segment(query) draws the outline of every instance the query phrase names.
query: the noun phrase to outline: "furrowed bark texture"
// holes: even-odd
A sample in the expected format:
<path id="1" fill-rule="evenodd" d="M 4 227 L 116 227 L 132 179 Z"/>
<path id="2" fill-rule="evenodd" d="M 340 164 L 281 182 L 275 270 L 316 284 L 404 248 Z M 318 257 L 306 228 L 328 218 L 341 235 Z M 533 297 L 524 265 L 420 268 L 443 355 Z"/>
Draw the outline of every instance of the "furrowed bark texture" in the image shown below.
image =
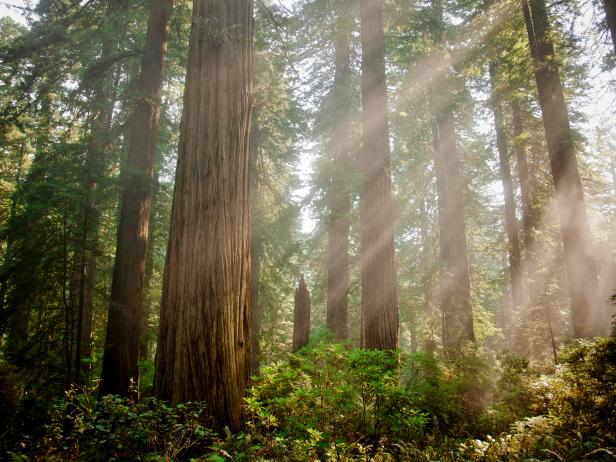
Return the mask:
<path id="1" fill-rule="evenodd" d="M 612 40 L 614 47 L 615 55 L 616 53 L 616 0 L 604 0 L 604 6 L 606 14 L 606 18 L 607 26 L 609 30 Z"/>
<path id="2" fill-rule="evenodd" d="M 331 156 L 333 171 L 330 188 L 330 220 L 328 234 L 328 253 L 327 302 L 326 323 L 337 341 L 347 340 L 348 334 L 349 254 L 349 216 L 351 208 L 350 192 L 345 179 L 350 167 L 350 93 L 350 66 L 351 54 L 350 49 L 349 6 L 350 2 L 344 1 L 338 12 L 338 32 L 335 45 L 336 58 L 334 84 L 331 96 L 336 108 L 335 124 L 331 146 Z"/>
<path id="3" fill-rule="evenodd" d="M 100 394 L 111 394 L 128 395 L 131 378 L 137 385 L 139 372 L 138 368 L 141 324 L 142 320 L 144 276 L 149 222 L 151 193 L 157 131 L 160 109 L 164 63 L 166 56 L 171 14 L 173 5 L 172 0 L 152 0 L 138 90 L 137 103 L 134 115 L 121 200 L 120 220 L 118 225 L 116 254 L 113 274 L 100 388 Z"/>
<path id="4" fill-rule="evenodd" d="M 155 390 L 156 396 L 174 403 L 204 399 L 218 431 L 227 425 L 234 432 L 241 428 L 240 407 L 250 371 L 249 256 L 249 128 L 251 105 L 251 76 L 252 2 L 248 0 L 196 0 L 193 5 L 193 16 L 178 160 L 169 239 L 163 283 Z"/>
<path id="5" fill-rule="evenodd" d="M 532 55 L 535 65 L 535 74 L 544 124 L 552 174 L 556 193 L 556 201 L 564 247 L 574 335 L 578 338 L 589 337 L 605 333 L 608 325 L 606 311 L 601 301 L 597 299 L 597 270 L 593 259 L 588 221 L 585 207 L 583 190 L 577 165 L 574 136 L 570 126 L 567 106 L 564 98 L 562 85 L 551 39 L 548 15 L 544 0 L 521 0 Z"/>
<path id="6" fill-rule="evenodd" d="M 360 0 L 362 56 L 362 101 L 363 147 L 361 155 L 361 164 L 363 176 L 363 189 L 360 218 L 361 230 L 360 256 L 362 288 L 363 346 L 368 349 L 396 349 L 399 344 L 399 319 L 396 280 L 393 213 L 388 128 L 387 95 L 384 55 L 383 0 Z"/>
<path id="7" fill-rule="evenodd" d="M 258 193 L 257 173 L 260 133 L 257 123 L 256 110 L 253 108 L 252 119 L 252 125 L 250 135 L 250 199 L 251 209 L 250 214 L 251 218 L 250 229 L 251 269 L 250 270 L 250 310 L 251 332 L 251 374 L 258 374 L 260 366 L 260 332 L 261 328 L 260 317 L 259 295 L 261 258 L 260 251 L 261 247 L 260 238 L 256 224 L 257 224 L 256 214 L 259 192 Z"/>
<path id="8" fill-rule="evenodd" d="M 295 292 L 294 319 L 294 325 L 292 351 L 295 352 L 307 345 L 309 340 L 311 305 L 310 297 L 303 274 L 300 279 L 298 287 Z"/>
<path id="9" fill-rule="evenodd" d="M 433 130 L 435 157 L 435 168 L 438 198 L 439 241 L 441 268 L 441 307 L 443 318 L 443 342 L 446 355 L 453 356 L 461 352 L 460 347 L 475 340 L 470 288 L 470 281 L 464 210 L 463 191 L 456 142 L 455 121 L 453 106 L 455 97 L 447 66 L 442 54 L 438 52 L 435 65 L 438 70 L 437 77 L 433 80 L 430 95 L 431 111 L 435 119 Z M 437 32 L 435 39 L 437 43 L 442 43 L 443 8 L 441 0 L 434 0 L 432 4 L 435 19 L 442 29 Z"/>
<path id="10" fill-rule="evenodd" d="M 494 118 L 500 174 L 503 187 L 504 198 L 505 224 L 510 270 L 512 300 L 513 310 L 518 309 L 524 303 L 524 295 L 522 281 L 520 248 L 514 192 L 509 159 L 509 150 L 506 131 L 503 119 L 499 91 L 497 87 L 496 76 L 497 67 L 495 63 L 491 63 L 489 68 L 491 85 L 491 101 Z"/>

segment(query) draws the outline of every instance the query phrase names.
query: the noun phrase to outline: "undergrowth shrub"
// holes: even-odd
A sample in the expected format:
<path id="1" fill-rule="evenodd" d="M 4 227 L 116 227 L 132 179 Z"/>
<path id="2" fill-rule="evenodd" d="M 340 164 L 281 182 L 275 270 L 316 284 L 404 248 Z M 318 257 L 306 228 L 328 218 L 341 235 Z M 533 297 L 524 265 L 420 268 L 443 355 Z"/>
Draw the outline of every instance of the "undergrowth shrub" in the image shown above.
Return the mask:
<path id="1" fill-rule="evenodd" d="M 38 439 L 28 435 L 18 444 L 22 451 L 16 451 L 12 454 L 15 460 L 76 461 L 90 461 L 179 460 L 192 455 L 205 454 L 216 435 L 206 427 L 204 403 L 186 403 L 172 406 L 153 398 L 147 398 L 139 402 L 111 395 L 96 398 L 96 386 L 79 388 L 73 386 L 66 394 L 66 398 L 53 403 L 49 410 L 50 422 L 45 428 L 44 436 Z"/>
<path id="2" fill-rule="evenodd" d="M 598 460 L 611 461 L 616 459 L 616 341 L 613 337 L 578 341 L 567 348 L 561 353 L 559 365 L 555 374 L 540 378 L 537 384 L 539 391 L 537 409 L 543 409 L 543 415 L 526 418 L 514 423 L 507 434 L 483 440 L 471 439 L 460 445 L 460 456 L 467 460 L 489 461 L 546 460 L 574 461 L 583 460 Z"/>
<path id="3" fill-rule="evenodd" d="M 418 353 L 401 355 L 380 351 L 349 349 L 337 344 L 319 343 L 310 345 L 292 357 L 291 362 L 262 369 L 262 375 L 256 378 L 246 400 L 246 407 L 253 433 L 281 438 L 288 442 L 315 441 L 312 457 L 322 456 L 335 447 L 339 448 L 336 457 L 342 454 L 358 454 L 367 447 L 374 455 L 380 448 L 398 458 L 403 453 L 412 454 L 421 448 L 424 452 L 428 446 L 475 433 L 484 423 L 484 411 L 491 402 L 494 386 L 491 376 L 493 369 L 488 360 L 477 354 L 444 362 L 429 355 Z M 514 420 L 509 419 L 503 428 Z"/>

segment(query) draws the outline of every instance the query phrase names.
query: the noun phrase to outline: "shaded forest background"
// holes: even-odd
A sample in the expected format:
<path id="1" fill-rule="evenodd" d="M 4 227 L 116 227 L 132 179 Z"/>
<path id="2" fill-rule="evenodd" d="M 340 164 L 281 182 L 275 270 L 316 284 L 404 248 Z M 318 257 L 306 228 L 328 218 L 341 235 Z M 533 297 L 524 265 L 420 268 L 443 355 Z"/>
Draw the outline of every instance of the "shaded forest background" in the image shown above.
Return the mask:
<path id="1" fill-rule="evenodd" d="M 613 1 L 364 0 L 230 1 L 43 0 L 14 7 L 25 22 L 0 17 L 0 409 L 6 417 L 1 438 L 5 460 L 144 460 L 147 455 L 165 460 L 508 460 L 537 457 L 541 460 L 614 459 L 616 351 L 611 327 L 616 279 L 616 172 L 614 65 L 616 61 L 616 6 Z M 202 152 L 222 152 L 204 164 Z M 200 125 L 218 136 L 198 136 Z M 190 267 L 199 254 L 209 264 Z M 233 68 L 225 82 L 217 76 Z"/>

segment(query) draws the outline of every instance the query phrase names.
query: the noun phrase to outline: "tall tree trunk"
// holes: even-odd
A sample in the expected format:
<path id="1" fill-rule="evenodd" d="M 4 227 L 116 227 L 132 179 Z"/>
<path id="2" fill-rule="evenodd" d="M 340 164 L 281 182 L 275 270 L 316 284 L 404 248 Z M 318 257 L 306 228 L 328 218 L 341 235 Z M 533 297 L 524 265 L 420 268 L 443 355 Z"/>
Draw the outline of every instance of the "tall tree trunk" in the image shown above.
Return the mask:
<path id="1" fill-rule="evenodd" d="M 538 258 L 538 244 L 536 237 L 540 219 L 540 211 L 537 206 L 536 189 L 536 169 L 529 167 L 527 151 L 528 147 L 524 134 L 523 115 L 519 100 L 513 95 L 509 100 L 511 111 L 514 141 L 513 145 L 516 158 L 517 173 L 520 186 L 522 215 L 522 231 L 524 247 L 524 263 L 526 283 L 527 306 L 520 318 L 524 327 L 515 332 L 513 337 L 520 354 L 526 354 L 526 350 L 529 346 L 529 339 L 524 335 L 535 329 L 538 322 L 545 321 L 550 324 L 550 320 L 545 318 L 550 308 L 542 309 L 537 306 L 541 304 L 540 293 Z"/>
<path id="2" fill-rule="evenodd" d="M 439 217 L 439 240 L 441 267 L 441 306 L 443 317 L 443 343 L 446 355 L 451 356 L 461 352 L 460 347 L 475 340 L 470 288 L 470 279 L 466 236 L 463 191 L 456 143 L 455 120 L 453 109 L 454 92 L 448 68 L 442 52 L 437 52 L 436 59 L 437 76 L 431 84 L 430 95 L 431 111 L 436 121 L 433 127 L 435 154 L 435 171 L 437 178 Z M 432 4 L 434 17 L 438 27 L 434 40 L 443 47 L 443 9 L 441 0 L 433 0 Z"/>
<path id="3" fill-rule="evenodd" d="M 173 5 L 172 0 L 152 0 L 138 90 L 138 100 L 134 115 L 121 200 L 120 220 L 118 225 L 116 255 L 113 274 L 100 388 L 100 394 L 111 394 L 128 395 L 132 378 L 138 384 L 140 335 L 143 304 L 143 283 L 146 259 L 151 191 L 162 86 L 164 62 L 166 57 L 170 20 Z"/>
<path id="4" fill-rule="evenodd" d="M 489 67 L 491 87 L 491 103 L 494 117 L 500 172 L 504 195 L 505 227 L 507 237 L 512 299 L 513 310 L 518 310 L 524 302 L 520 248 L 518 233 L 518 226 L 514 193 L 509 158 L 509 151 L 506 131 L 503 119 L 500 95 L 496 80 L 496 63 L 490 63 Z"/>
<path id="5" fill-rule="evenodd" d="M 150 317 L 153 312 L 153 308 L 151 300 L 151 286 L 154 269 L 154 258 L 156 247 L 156 240 L 158 235 L 159 229 L 157 222 L 157 208 L 159 199 L 160 187 L 158 167 L 155 161 L 155 167 L 150 202 L 150 208 L 148 224 L 148 235 L 143 282 L 143 306 L 141 320 L 140 344 L 139 353 L 140 359 L 150 360 L 153 358 L 152 351 L 152 345 L 153 327 L 150 323 Z"/>
<path id="6" fill-rule="evenodd" d="M 612 40 L 614 47 L 615 55 L 616 53 L 616 0 L 603 0 L 606 16 L 607 27 L 608 27 Z"/>
<path id="7" fill-rule="evenodd" d="M 335 122 L 331 145 L 331 156 L 333 171 L 330 189 L 330 217 L 328 239 L 327 314 L 326 318 L 327 326 L 332 332 L 336 340 L 341 341 L 346 340 L 348 336 L 349 252 L 349 216 L 351 208 L 350 194 L 345 178 L 350 167 L 350 99 L 351 95 L 350 68 L 350 22 L 349 1 L 343 1 L 338 11 L 338 23 L 335 47 L 336 57 L 336 64 L 332 97 L 336 109 Z"/>
<path id="8" fill-rule="evenodd" d="M 536 181 L 528 164 L 528 160 L 526 143 L 523 139 L 524 130 L 522 114 L 519 102 L 515 97 L 511 97 L 510 103 L 512 118 L 514 145 L 518 178 L 520 186 L 522 210 L 522 223 L 525 253 L 526 267 L 530 268 L 533 263 L 534 258 L 535 234 L 539 219 L 539 212 L 536 205 L 536 189 L 535 185 Z"/>
<path id="9" fill-rule="evenodd" d="M 250 141 L 250 189 L 251 219 L 250 238 L 251 258 L 250 281 L 250 309 L 251 331 L 251 374 L 257 374 L 260 367 L 260 332 L 261 328 L 260 319 L 259 292 L 260 288 L 261 245 L 260 238 L 260 231 L 257 225 L 259 221 L 257 217 L 259 196 L 257 169 L 260 137 L 260 132 L 257 123 L 256 109 L 253 109 L 252 123 Z"/>
<path id="10" fill-rule="evenodd" d="M 240 408 L 250 371 L 250 325 L 249 302 L 250 258 L 249 227 L 249 134 L 251 103 L 251 82 L 252 2 L 248 0 L 196 0 L 193 4 L 193 16 L 176 178 L 162 296 L 155 385 L 155 395 L 172 403 L 206 400 L 209 414 L 215 418 L 215 427 L 221 431 L 227 425 L 233 432 L 241 428 Z"/>
<path id="11" fill-rule="evenodd" d="M 464 207 L 459 165 L 457 154 L 453 109 L 447 109 L 437 115 L 438 149 L 436 153 L 436 172 L 442 179 L 436 183 L 441 186 L 439 191 L 440 223 L 439 243 L 442 268 L 442 283 L 441 306 L 443 314 L 443 328 L 444 344 L 447 355 L 453 355 L 464 344 L 475 339 L 474 332 L 470 288 L 470 277 L 466 239 Z M 443 91 L 442 87 L 437 91 Z"/>
<path id="12" fill-rule="evenodd" d="M 98 254 L 99 232 L 101 213 L 101 185 L 107 164 L 106 153 L 111 141 L 109 134 L 111 129 L 118 76 L 111 78 L 111 70 L 107 70 L 92 83 L 92 104 L 89 119 L 89 131 L 86 158 L 85 198 L 82 211 L 81 235 L 77 238 L 75 245 L 71 292 L 71 300 L 73 300 L 73 323 L 75 354 L 73 381 L 80 384 L 82 368 L 82 358 L 91 353 L 91 334 L 93 315 L 93 306 L 96 281 L 96 265 Z M 114 45 L 109 37 L 105 36 L 103 40 L 101 61 L 107 60 L 114 52 Z"/>
<path id="13" fill-rule="evenodd" d="M 433 253 L 433 246 L 431 245 L 429 227 L 429 219 L 428 210 L 426 204 L 427 201 L 425 197 L 420 202 L 420 232 L 422 247 L 421 260 L 422 282 L 423 303 L 422 316 L 419 316 L 420 319 L 424 318 L 424 324 L 429 323 L 432 319 L 434 311 L 434 298 L 433 275 L 432 265 Z M 424 338 L 424 346 L 426 351 L 432 351 L 434 348 L 432 335 L 430 330 L 428 330 L 429 335 Z"/>
<path id="14" fill-rule="evenodd" d="M 361 157 L 363 177 L 363 191 L 361 209 L 361 261 L 363 336 L 364 347 L 368 349 L 397 349 L 399 342 L 399 321 L 396 280 L 393 211 L 391 188 L 389 139 L 383 20 L 383 0 L 360 0 L 362 56 L 362 100 L 363 146 Z"/>
<path id="15" fill-rule="evenodd" d="M 588 221 L 585 207 L 583 190 L 577 165 L 574 136 L 570 127 L 568 112 L 550 34 L 548 15 L 544 0 L 521 0 L 532 55 L 535 65 L 535 74 L 543 117 L 552 173 L 556 195 L 556 201 L 564 247 L 571 307 L 573 329 L 575 337 L 588 337 L 606 332 L 607 314 L 601 301 L 597 299 L 597 270 L 593 259 Z"/>
<path id="16" fill-rule="evenodd" d="M 307 345 L 309 340 L 311 305 L 310 296 L 303 275 L 301 275 L 298 287 L 295 292 L 294 317 L 293 342 L 292 347 L 292 351 L 295 352 Z"/>

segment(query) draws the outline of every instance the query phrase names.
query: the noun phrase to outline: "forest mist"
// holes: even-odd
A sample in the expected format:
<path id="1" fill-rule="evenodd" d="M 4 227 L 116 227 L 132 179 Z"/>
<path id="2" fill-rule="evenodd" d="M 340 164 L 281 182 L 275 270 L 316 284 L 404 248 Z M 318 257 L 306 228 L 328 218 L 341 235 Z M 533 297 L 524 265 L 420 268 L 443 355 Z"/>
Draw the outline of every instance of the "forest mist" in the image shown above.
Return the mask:
<path id="1" fill-rule="evenodd" d="M 608 460 L 616 454 L 616 343 L 614 328 L 616 281 L 616 168 L 615 121 L 616 0 L 300 0 L 283 2 L 276 0 L 42 0 L 5 6 L 12 16 L 0 18 L 0 414 L 0 460 Z"/>

